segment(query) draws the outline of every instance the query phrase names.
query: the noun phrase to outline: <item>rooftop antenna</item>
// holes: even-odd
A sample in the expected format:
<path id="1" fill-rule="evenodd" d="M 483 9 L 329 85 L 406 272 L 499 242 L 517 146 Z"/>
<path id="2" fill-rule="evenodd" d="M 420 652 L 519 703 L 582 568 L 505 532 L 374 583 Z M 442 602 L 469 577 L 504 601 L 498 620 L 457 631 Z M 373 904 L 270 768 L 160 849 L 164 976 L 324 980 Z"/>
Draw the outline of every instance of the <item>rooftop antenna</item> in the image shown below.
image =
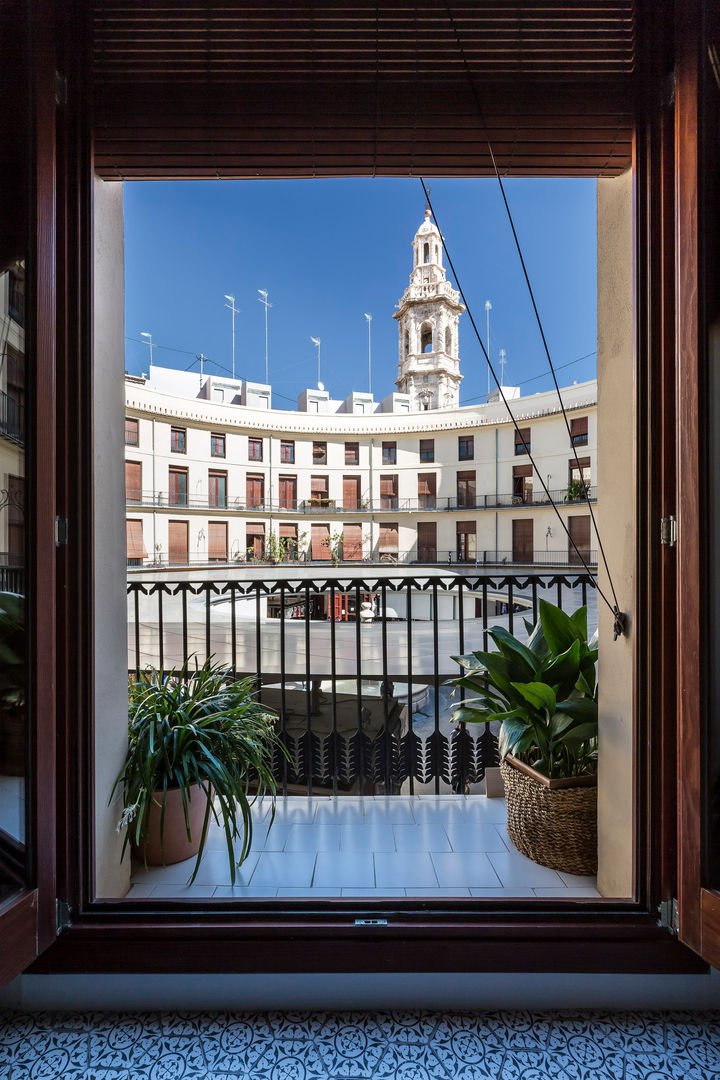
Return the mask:
<path id="1" fill-rule="evenodd" d="M 140 332 L 140 336 L 146 339 L 146 343 L 149 345 L 150 353 L 150 364 L 153 365 L 153 348 L 156 347 L 153 343 L 151 333 L 147 332 Z"/>
<path id="2" fill-rule="evenodd" d="M 235 307 L 235 297 L 225 293 L 225 299 L 231 302 L 224 305 L 231 310 L 232 314 L 232 376 L 235 380 L 235 315 L 241 311 Z"/>
<path id="3" fill-rule="evenodd" d="M 506 362 L 506 351 L 504 348 L 499 350 L 500 364 L 501 378 L 500 380 L 501 386 L 504 386 L 504 369 Z"/>
<path id="4" fill-rule="evenodd" d="M 200 364 L 200 386 L 202 387 L 203 378 L 204 372 L 204 364 L 207 359 L 202 352 L 201 354 L 197 354 L 197 359 Z"/>
<path id="5" fill-rule="evenodd" d="M 316 346 L 317 350 L 318 379 L 318 385 L 320 385 L 320 353 L 321 339 L 311 336 L 310 339 L 312 343 Z"/>
<path id="6" fill-rule="evenodd" d="M 268 299 L 268 290 L 264 289 L 258 289 L 261 299 L 258 300 L 265 306 L 265 383 L 269 384 L 269 363 L 268 340 L 268 309 L 273 306 Z"/>
<path id="7" fill-rule="evenodd" d="M 490 353 L 490 312 L 492 308 L 491 302 L 488 298 L 485 303 L 486 317 L 486 326 L 487 346 L 488 356 Z M 490 395 L 490 378 L 491 374 L 489 361 L 487 367 L 487 394 Z"/>
<path id="8" fill-rule="evenodd" d="M 371 381 L 371 331 L 372 313 L 364 313 L 364 316 L 367 321 L 368 329 L 368 354 L 369 392 L 372 396 Z"/>

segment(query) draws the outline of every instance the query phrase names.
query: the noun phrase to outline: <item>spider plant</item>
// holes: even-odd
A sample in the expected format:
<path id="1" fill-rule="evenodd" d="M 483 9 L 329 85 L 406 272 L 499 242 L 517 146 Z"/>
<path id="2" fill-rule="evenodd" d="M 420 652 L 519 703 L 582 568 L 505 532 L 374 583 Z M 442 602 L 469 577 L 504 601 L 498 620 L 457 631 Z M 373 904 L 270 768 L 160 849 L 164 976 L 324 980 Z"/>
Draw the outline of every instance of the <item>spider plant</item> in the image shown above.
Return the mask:
<path id="1" fill-rule="evenodd" d="M 595 772 L 597 759 L 598 712 L 596 678 L 597 647 L 587 640 L 587 608 L 582 606 L 570 615 L 540 598 L 539 605 L 540 619 L 535 627 L 525 619 L 529 637 L 525 645 L 501 626 L 488 630 L 498 650 L 453 657 L 464 671 L 449 684 L 475 694 L 453 708 L 452 719 L 457 722 L 500 722 L 499 749 L 501 757 L 511 754 L 551 779 L 571 777 Z"/>
<path id="2" fill-rule="evenodd" d="M 256 700 L 252 678 L 235 681 L 229 669 L 208 659 L 201 666 L 188 660 L 179 672 L 170 674 L 154 668 L 129 682 L 129 742 L 125 763 L 113 786 L 111 799 L 120 787 L 124 809 L 117 829 L 126 829 L 123 853 L 130 842 L 146 855 L 146 829 L 153 800 L 160 808 L 160 845 L 164 862 L 164 833 L 167 792 L 173 789 L 180 789 L 188 842 L 191 838 L 188 814 L 189 788 L 199 783 L 207 800 L 198 853 L 190 884 L 196 877 L 204 851 L 211 814 L 224 830 L 233 885 L 236 869 L 248 856 L 252 842 L 251 804 L 261 795 L 271 794 L 273 803 L 270 826 L 274 820 L 276 784 L 272 769 L 275 750 L 288 755 L 274 728 L 275 715 Z M 239 858 L 234 844 L 241 840 Z"/>

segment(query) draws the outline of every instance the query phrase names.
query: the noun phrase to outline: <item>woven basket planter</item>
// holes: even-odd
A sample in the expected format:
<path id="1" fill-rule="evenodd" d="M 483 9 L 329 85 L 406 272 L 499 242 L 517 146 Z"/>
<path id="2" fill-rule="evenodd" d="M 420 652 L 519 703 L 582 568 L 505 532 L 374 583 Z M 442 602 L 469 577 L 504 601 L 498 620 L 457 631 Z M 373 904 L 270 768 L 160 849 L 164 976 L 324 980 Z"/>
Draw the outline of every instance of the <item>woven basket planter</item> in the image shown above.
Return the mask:
<path id="1" fill-rule="evenodd" d="M 537 863 L 556 870 L 579 875 L 588 875 L 597 873 L 597 776 L 586 776 L 557 780 L 549 780 L 532 768 L 508 755 L 501 764 L 507 804 L 507 828 L 510 838 L 517 849 Z"/>

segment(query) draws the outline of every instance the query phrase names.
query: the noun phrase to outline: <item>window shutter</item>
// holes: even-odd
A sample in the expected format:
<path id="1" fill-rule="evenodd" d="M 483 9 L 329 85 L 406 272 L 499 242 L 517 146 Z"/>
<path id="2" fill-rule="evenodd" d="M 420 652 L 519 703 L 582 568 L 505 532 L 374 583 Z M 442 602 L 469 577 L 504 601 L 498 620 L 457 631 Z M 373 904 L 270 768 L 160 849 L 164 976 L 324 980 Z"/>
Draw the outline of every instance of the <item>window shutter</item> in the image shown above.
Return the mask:
<path id="1" fill-rule="evenodd" d="M 318 477 L 314 476 L 311 479 L 311 487 L 312 491 L 323 495 L 327 495 L 328 489 L 328 478 L 323 476 Z"/>
<path id="2" fill-rule="evenodd" d="M 362 527 L 358 524 L 345 524 L 343 527 L 343 560 L 361 561 L 363 557 L 362 538 Z"/>
<path id="3" fill-rule="evenodd" d="M 577 418 L 571 419 L 571 435 L 573 436 L 588 435 L 588 416 Z"/>
<path id="4" fill-rule="evenodd" d="M 523 465 L 519 466 L 513 466 L 513 478 L 524 478 L 533 476 L 533 469 L 532 465 Z"/>
<path id="5" fill-rule="evenodd" d="M 343 477 L 343 506 L 346 508 L 357 508 L 360 496 L 360 482 L 358 477 Z"/>
<path id="6" fill-rule="evenodd" d="M 329 543 L 329 538 L 330 532 L 329 525 L 317 524 L 313 523 L 311 526 L 311 556 L 313 560 L 319 560 L 326 561 L 331 559 L 331 553 Z"/>
<path id="7" fill-rule="evenodd" d="M 279 537 L 282 539 L 297 539 L 297 526 L 293 524 L 279 524 Z"/>
<path id="8" fill-rule="evenodd" d="M 380 525 L 379 536 L 379 548 L 380 552 L 391 553 L 396 553 L 398 550 L 398 523 L 386 523 Z"/>
<path id="9" fill-rule="evenodd" d="M 227 523 L 221 522 L 210 522 L 208 525 L 208 555 L 210 560 L 215 561 L 227 561 Z"/>
<path id="10" fill-rule="evenodd" d="M 143 525 L 141 520 L 126 520 L 127 547 L 127 559 L 142 559 L 147 557 L 147 551 L 144 544 L 143 531 Z"/>
<path id="11" fill-rule="evenodd" d="M 126 497 L 129 502 L 137 502 L 141 501 L 142 495 L 142 463 L 125 462 L 125 475 Z"/>
<path id="12" fill-rule="evenodd" d="M 634 0 L 595 0 L 589 5 L 550 5 L 541 0 L 495 6 L 450 2 L 450 16 L 443 5 L 378 4 L 360 9 L 347 2 L 291 6 L 284 0 L 246 0 L 241 4 L 194 0 L 172 5 L 153 0 L 91 0 L 94 161 L 102 179 L 170 177 L 207 178 L 337 175 L 488 175 L 492 171 L 482 123 L 465 67 L 467 60 L 501 172 L 505 175 L 613 176 L 630 165 L 635 77 Z"/>
<path id="13" fill-rule="evenodd" d="M 170 521 L 168 525 L 168 548 L 169 562 L 172 564 L 185 564 L 188 562 L 189 534 L 189 526 L 187 522 L 174 522 Z"/>
<path id="14" fill-rule="evenodd" d="M 396 493 L 396 476 L 380 476 L 380 492 L 381 496 L 393 497 Z"/>
<path id="15" fill-rule="evenodd" d="M 457 524 L 457 534 L 468 534 L 475 535 L 477 530 L 477 525 L 475 521 L 459 521 Z"/>

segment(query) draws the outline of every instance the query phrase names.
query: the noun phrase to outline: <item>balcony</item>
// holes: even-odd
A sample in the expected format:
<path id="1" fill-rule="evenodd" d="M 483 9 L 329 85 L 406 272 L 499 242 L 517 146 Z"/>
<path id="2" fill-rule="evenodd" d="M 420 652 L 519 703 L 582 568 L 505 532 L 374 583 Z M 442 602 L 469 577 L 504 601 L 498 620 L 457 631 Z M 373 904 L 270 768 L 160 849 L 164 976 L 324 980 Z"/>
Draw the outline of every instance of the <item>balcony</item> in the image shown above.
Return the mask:
<path id="1" fill-rule="evenodd" d="M 0 391 L 0 436 L 20 446 L 24 445 L 24 406 L 5 391 Z"/>
<path id="2" fill-rule="evenodd" d="M 505 802 L 482 793 L 485 769 L 498 763 L 497 739 L 491 725 L 450 725 L 450 690 L 443 683 L 457 672 L 451 655 L 483 647 L 489 626 L 501 625 L 523 637 L 523 617 L 535 618 L 540 595 L 570 610 L 587 602 L 591 624 L 598 620 L 594 582 L 588 575 L 542 575 L 534 579 L 478 574 L 458 576 L 429 571 L 423 579 L 393 571 L 340 579 L 278 567 L 272 580 L 241 572 L 236 579 L 130 580 L 128 587 L 128 649 L 132 674 L 149 664 L 176 671 L 188 656 L 213 656 L 229 665 L 236 678 L 255 677 L 262 701 L 274 710 L 290 761 L 278 754 L 275 761 L 278 796 L 275 821 L 268 831 L 270 800 L 262 800 L 253 808 L 255 836 L 251 855 L 241 868 L 235 888 L 231 888 L 224 834 L 212 825 L 208 849 L 194 886 L 186 888 L 193 860 L 164 869 L 135 866 L 130 896 L 243 897 L 497 897 L 598 896 L 593 878 L 576 878 L 539 866 L 518 853 L 507 838 Z M 358 626 L 357 614 L 369 596 L 373 619 Z"/>
<path id="3" fill-rule="evenodd" d="M 528 567 L 574 568 L 580 564 L 575 551 L 570 554 L 567 547 L 560 550 L 544 550 L 522 553 L 509 550 L 480 550 L 465 558 L 455 549 L 412 548 L 407 550 L 381 551 L 377 547 L 371 551 L 366 550 L 361 558 L 345 558 L 340 547 L 335 557 L 336 564 L 357 567 L 360 562 L 365 566 L 423 566 L 452 566 L 476 568 L 523 566 Z M 300 553 L 292 552 L 282 559 L 249 554 L 232 548 L 225 559 L 214 558 L 213 562 L 226 562 L 230 565 L 243 564 L 263 565 L 280 563 L 303 567 L 323 567 L 334 561 L 329 553 L 324 559 L 313 559 L 309 550 Z M 210 565 L 206 551 L 188 552 L 185 558 L 178 561 L 177 553 L 173 553 L 172 561 L 167 550 L 158 549 L 155 554 L 144 559 L 144 568 L 181 567 L 200 567 Z M 597 551 L 580 549 L 589 567 L 597 567 Z M 132 563 L 133 571 L 138 565 L 136 561 Z"/>

